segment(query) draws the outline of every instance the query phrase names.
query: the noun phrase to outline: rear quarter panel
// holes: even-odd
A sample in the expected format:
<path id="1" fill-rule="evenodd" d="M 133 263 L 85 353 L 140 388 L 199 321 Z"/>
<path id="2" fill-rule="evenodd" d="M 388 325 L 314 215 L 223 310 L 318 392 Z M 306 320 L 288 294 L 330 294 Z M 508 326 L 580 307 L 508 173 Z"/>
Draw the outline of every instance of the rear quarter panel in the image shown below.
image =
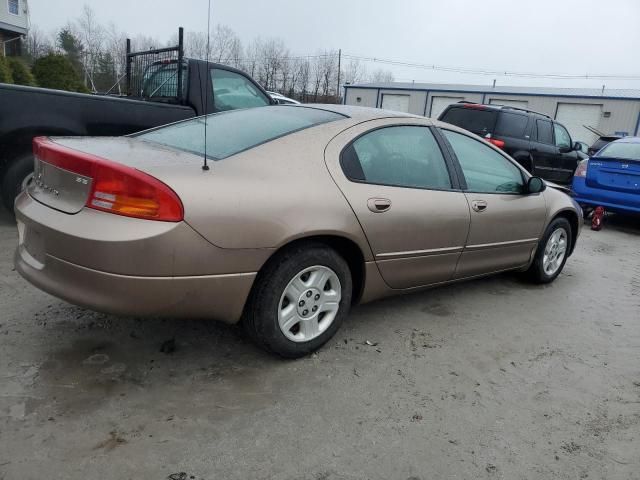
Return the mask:
<path id="1" fill-rule="evenodd" d="M 157 167 L 146 170 L 169 184 L 182 199 L 185 210 L 185 221 L 215 246 L 227 249 L 274 249 L 296 239 L 317 235 L 335 235 L 347 238 L 359 246 L 366 260 L 371 259 L 371 252 L 357 219 L 328 172 L 324 160 L 324 150 L 330 138 L 346 127 L 338 121 L 289 135 L 219 161 L 209 160 L 210 171 L 203 171 L 201 161 L 188 166 Z"/>

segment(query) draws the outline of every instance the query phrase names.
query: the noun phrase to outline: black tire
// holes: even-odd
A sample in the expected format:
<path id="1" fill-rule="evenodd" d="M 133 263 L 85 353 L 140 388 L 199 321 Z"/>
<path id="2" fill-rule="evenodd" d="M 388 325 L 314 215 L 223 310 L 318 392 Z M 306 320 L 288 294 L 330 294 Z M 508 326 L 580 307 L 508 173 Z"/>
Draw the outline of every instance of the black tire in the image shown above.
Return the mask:
<path id="1" fill-rule="evenodd" d="M 18 156 L 9 161 L 10 165 L 4 173 L 1 187 L 2 201 L 7 210 L 13 213 L 15 199 L 22 190 L 23 183 L 26 178 L 33 173 L 34 162 L 32 153 L 26 153 Z"/>
<path id="2" fill-rule="evenodd" d="M 347 263 L 338 253 L 326 245 L 314 242 L 298 244 L 279 253 L 269 261 L 257 277 L 244 313 L 242 323 L 245 330 L 254 342 L 266 350 L 286 358 L 298 358 L 316 351 L 332 337 L 340 327 L 350 310 L 352 294 L 352 282 L 351 273 Z M 298 342 L 291 340 L 284 335 L 278 323 L 278 313 L 282 296 L 289 282 L 299 273 L 312 266 L 322 266 L 330 268 L 337 276 L 341 285 L 341 297 L 337 314 L 325 331 L 315 338 L 305 342 Z"/>
<path id="3" fill-rule="evenodd" d="M 526 272 L 526 274 L 531 281 L 535 283 L 544 284 L 549 283 L 556 279 L 563 269 L 569 254 L 571 248 L 573 235 L 570 223 L 566 218 L 559 217 L 553 220 L 547 228 L 539 244 L 532 264 Z M 550 275 L 546 273 L 543 264 L 545 250 L 551 236 L 557 229 L 562 229 L 565 231 L 567 244 L 563 259 L 558 269 Z"/>

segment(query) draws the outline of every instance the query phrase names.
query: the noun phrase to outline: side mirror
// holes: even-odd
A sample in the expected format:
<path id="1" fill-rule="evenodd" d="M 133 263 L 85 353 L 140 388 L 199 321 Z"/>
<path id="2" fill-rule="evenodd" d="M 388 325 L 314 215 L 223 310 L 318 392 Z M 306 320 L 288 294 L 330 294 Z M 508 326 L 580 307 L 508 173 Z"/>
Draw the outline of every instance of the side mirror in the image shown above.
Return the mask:
<path id="1" fill-rule="evenodd" d="M 579 142 L 576 141 L 573 146 L 573 150 L 578 151 L 582 151 L 583 149 L 583 145 Z"/>
<path id="2" fill-rule="evenodd" d="M 546 185 L 544 181 L 539 177 L 534 176 L 529 178 L 527 185 L 527 193 L 534 194 L 542 192 L 546 189 Z"/>

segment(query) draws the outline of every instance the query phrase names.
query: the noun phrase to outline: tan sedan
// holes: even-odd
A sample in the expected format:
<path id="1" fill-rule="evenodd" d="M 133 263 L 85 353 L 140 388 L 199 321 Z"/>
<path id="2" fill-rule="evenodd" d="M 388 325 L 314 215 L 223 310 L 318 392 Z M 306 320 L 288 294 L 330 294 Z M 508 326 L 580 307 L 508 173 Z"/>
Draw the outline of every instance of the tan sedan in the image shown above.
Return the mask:
<path id="1" fill-rule="evenodd" d="M 574 248 L 580 229 L 581 208 L 566 194 L 531 176 L 507 155 L 467 131 L 429 119 L 379 110 L 333 106 L 274 106 L 229 112 L 193 119 L 122 138 L 37 138 L 34 143 L 36 160 L 34 180 L 15 203 L 20 239 L 15 258 L 17 270 L 32 284 L 67 301 L 96 310 L 126 315 L 210 318 L 230 323 L 242 321 L 247 331 L 261 346 L 286 357 L 302 356 L 318 348 L 336 333 L 352 304 L 508 270 L 524 271 L 535 282 L 550 282 L 557 277 Z"/>

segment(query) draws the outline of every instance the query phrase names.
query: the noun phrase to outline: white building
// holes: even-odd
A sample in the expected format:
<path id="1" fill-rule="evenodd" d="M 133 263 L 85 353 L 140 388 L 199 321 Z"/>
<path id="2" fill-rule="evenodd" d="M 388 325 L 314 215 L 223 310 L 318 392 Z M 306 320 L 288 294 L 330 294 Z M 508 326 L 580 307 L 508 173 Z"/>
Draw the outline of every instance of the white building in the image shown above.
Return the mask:
<path id="1" fill-rule="evenodd" d="M 27 0 L 0 0 L 0 55 L 12 56 L 21 54 L 22 40 L 27 34 L 29 26 L 29 12 Z"/>
<path id="2" fill-rule="evenodd" d="M 631 135 L 640 135 L 640 90 L 587 89 L 583 88 L 514 87 L 443 84 L 403 83 L 394 82 L 345 85 L 344 104 L 381 108 L 437 118 L 447 105 L 461 101 L 490 104 L 499 104 L 520 107 L 549 115 L 567 127 L 574 139 L 590 143 L 595 139 L 595 135 L 583 127 L 586 125 L 608 134 Z"/>

